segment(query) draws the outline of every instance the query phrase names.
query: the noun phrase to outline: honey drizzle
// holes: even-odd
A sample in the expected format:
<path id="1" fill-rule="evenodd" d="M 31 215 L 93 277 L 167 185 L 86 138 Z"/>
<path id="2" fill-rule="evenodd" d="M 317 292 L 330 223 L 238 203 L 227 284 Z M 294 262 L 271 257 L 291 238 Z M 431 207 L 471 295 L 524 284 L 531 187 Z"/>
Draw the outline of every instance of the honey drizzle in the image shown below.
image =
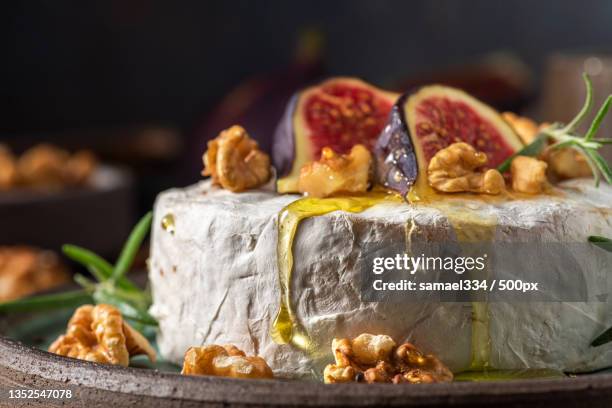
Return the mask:
<path id="1" fill-rule="evenodd" d="M 300 324 L 292 308 L 290 290 L 293 267 L 293 244 L 296 232 L 301 221 L 307 218 L 325 214 L 339 210 L 356 214 L 382 202 L 400 202 L 401 198 L 395 194 L 379 191 L 374 191 L 360 196 L 353 196 L 326 198 L 311 198 L 307 197 L 296 200 L 282 209 L 278 216 L 278 234 L 277 253 L 280 293 L 279 309 L 271 329 L 271 337 L 277 344 L 290 344 L 304 351 L 312 351 L 315 346 L 304 327 Z"/>
<path id="2" fill-rule="evenodd" d="M 168 232 L 173 235 L 174 235 L 175 231 L 175 219 L 173 214 L 171 213 L 166 213 L 161 220 L 161 226 L 163 230 Z"/>
<path id="3" fill-rule="evenodd" d="M 492 216 L 488 217 L 476 213 L 468 207 L 464 207 L 463 211 L 468 212 L 459 212 L 455 210 L 445 211 L 445 214 L 454 230 L 459 243 L 478 243 L 493 242 L 498 219 Z M 488 301 L 482 302 L 472 302 L 472 345 L 471 370 L 477 370 L 490 368 L 491 343 L 489 325 L 489 312 Z"/>
<path id="4" fill-rule="evenodd" d="M 459 245 L 494 242 L 497 220 L 494 215 L 485 215 L 482 211 L 476 212 L 485 203 L 504 201 L 511 197 L 510 193 L 505 193 L 501 197 L 484 195 L 462 194 L 454 194 L 450 196 L 436 192 L 421 178 L 410 192 L 408 197 L 411 203 L 419 205 L 426 205 L 437 209 L 446 217 L 451 227 L 454 231 Z M 472 301 L 471 305 L 472 309 L 472 329 L 470 370 L 478 371 L 490 368 L 491 342 L 489 325 L 490 321 L 488 301 Z M 462 199 L 469 198 L 470 202 L 466 202 Z M 463 247 L 462 252 L 468 249 Z"/>
<path id="5" fill-rule="evenodd" d="M 362 196 L 353 196 L 326 198 L 301 198 L 291 203 L 281 210 L 278 216 L 278 233 L 277 256 L 280 292 L 279 309 L 271 329 L 271 337 L 277 344 L 290 344 L 304 351 L 313 352 L 315 347 L 305 328 L 300 324 L 291 305 L 290 287 L 293 268 L 293 242 L 301 220 L 339 210 L 354 213 L 362 212 L 375 205 L 385 202 L 401 201 L 400 197 L 376 190 Z M 408 196 L 410 203 L 417 205 L 426 205 L 437 209 L 445 215 L 454 231 L 458 242 L 465 243 L 491 242 L 494 238 L 497 221 L 493 216 L 486 217 L 470 208 L 461 198 L 469 198 L 472 202 L 496 202 L 508 200 L 507 196 L 502 198 L 467 194 L 460 194 L 451 196 L 437 193 L 426 184 L 412 188 Z M 483 370 L 490 366 L 491 343 L 489 329 L 489 311 L 487 302 L 472 302 L 472 331 L 471 370 Z M 406 245 L 410 244 L 416 225 L 413 220 L 409 220 L 405 226 Z"/>

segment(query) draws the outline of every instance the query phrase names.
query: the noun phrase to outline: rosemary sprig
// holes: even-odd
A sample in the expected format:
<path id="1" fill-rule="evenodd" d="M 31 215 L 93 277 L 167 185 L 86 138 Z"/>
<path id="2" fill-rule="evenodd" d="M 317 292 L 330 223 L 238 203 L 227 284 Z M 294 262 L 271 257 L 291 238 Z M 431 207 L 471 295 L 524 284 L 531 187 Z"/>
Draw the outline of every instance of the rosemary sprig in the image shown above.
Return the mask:
<path id="1" fill-rule="evenodd" d="M 589 236 L 588 241 L 597 246 L 609 252 L 612 252 L 612 239 L 604 237 L 598 236 Z M 601 334 L 594 339 L 591 344 L 592 347 L 597 347 L 612 341 L 612 327 L 610 327 Z"/>
<path id="2" fill-rule="evenodd" d="M 588 236 L 588 241 L 601 248 L 609 252 L 612 252 L 612 239 L 604 237 L 598 236 Z"/>
<path id="3" fill-rule="evenodd" d="M 69 258 L 79 263 L 87 268 L 95 279 L 91 280 L 77 273 L 73 279 L 84 289 L 76 291 L 55 294 L 35 296 L 9 302 L 0 303 L 0 312 L 11 312 L 34 311 L 64 308 L 72 308 L 87 303 L 103 303 L 110 304 L 118 308 L 126 318 L 142 325 L 156 326 L 157 322 L 147 311 L 151 303 L 151 298 L 149 292 L 141 290 L 124 275 L 130 268 L 139 249 L 151 226 L 152 215 L 149 211 L 138 223 L 133 229 L 120 254 L 115 266 L 91 251 L 74 245 L 64 245 L 62 251 Z"/>
<path id="4" fill-rule="evenodd" d="M 114 267 L 107 261 L 91 251 L 75 245 L 66 244 L 62 246 L 62 251 L 67 257 L 80 264 L 86 267 L 89 271 L 96 279 L 99 283 L 108 279 L 112 276 Z M 117 286 L 127 290 L 139 290 L 138 287 L 126 278 L 123 277 L 117 280 Z"/>
<path id="5" fill-rule="evenodd" d="M 83 304 L 92 303 L 92 296 L 85 290 L 77 290 L 62 293 L 36 296 L 0 303 L 0 313 L 25 312 L 30 312 L 44 309 L 69 308 L 77 307 Z M 62 307 L 56 307 L 56 305 L 60 305 Z"/>
<path id="6" fill-rule="evenodd" d="M 136 225 L 130 234 L 122 250 L 113 270 L 110 278 L 113 283 L 115 283 L 122 278 L 132 265 L 135 256 L 150 228 L 152 219 L 152 213 L 148 212 Z"/>
<path id="7" fill-rule="evenodd" d="M 591 81 L 587 74 L 583 74 L 583 78 L 586 88 L 586 97 L 583 107 L 573 119 L 566 125 L 555 123 L 541 130 L 533 142 L 523 148 L 503 162 L 497 169 L 502 173 L 509 170 L 512 160 L 518 155 L 531 156 L 536 156 L 546 149 L 552 149 L 571 148 L 581 153 L 591 168 L 596 186 L 599 185 L 602 176 L 608 184 L 612 184 L 612 170 L 598 151 L 603 145 L 612 143 L 612 139 L 601 138 L 595 140 L 595 136 L 604 118 L 608 112 L 612 103 L 612 95 L 608 96 L 596 115 L 584 136 L 577 134 L 577 128 L 589 113 L 593 104 L 593 91 Z M 554 142 L 548 147 L 549 140 Z"/>

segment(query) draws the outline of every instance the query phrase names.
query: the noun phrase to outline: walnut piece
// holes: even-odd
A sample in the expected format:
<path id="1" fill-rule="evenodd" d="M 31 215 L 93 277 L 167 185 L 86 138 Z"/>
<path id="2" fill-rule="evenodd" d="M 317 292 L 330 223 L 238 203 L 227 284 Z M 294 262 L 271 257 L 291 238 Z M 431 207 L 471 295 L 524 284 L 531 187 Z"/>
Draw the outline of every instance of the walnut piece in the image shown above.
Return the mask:
<path id="1" fill-rule="evenodd" d="M 20 185 L 38 188 L 58 188 L 75 185 L 82 185 L 86 183 L 97 166 L 97 161 L 94 155 L 88 151 L 80 151 L 72 155 L 67 151 L 48 144 L 39 144 L 26 151 L 16 161 L 16 173 L 13 185 Z M 0 167 L 3 165 L 0 152 Z"/>
<path id="2" fill-rule="evenodd" d="M 512 187 L 514 191 L 531 194 L 538 194 L 543 191 L 547 183 L 546 171 L 547 167 L 547 163 L 532 157 L 522 156 L 517 156 L 512 161 L 511 165 Z"/>
<path id="3" fill-rule="evenodd" d="M 16 184 L 17 180 L 17 171 L 16 160 L 11 151 L 4 145 L 0 144 L 0 191 L 8 189 L 12 187 Z"/>
<path id="4" fill-rule="evenodd" d="M 123 331 L 125 336 L 126 342 L 126 346 L 129 356 L 146 355 L 150 361 L 154 363 L 156 360 L 156 353 L 155 351 L 147 339 L 138 331 L 131 327 L 128 323 L 124 321 L 123 327 Z"/>
<path id="5" fill-rule="evenodd" d="M 73 358 L 106 364 L 128 366 L 130 357 L 139 354 L 146 354 L 151 361 L 155 362 L 155 352 L 147 340 L 139 333 L 124 322 L 120 312 L 113 306 L 104 304 L 94 305 L 83 305 L 77 309 L 68 324 L 66 334 L 60 336 L 49 348 L 49 352 Z"/>
<path id="6" fill-rule="evenodd" d="M 12 300 L 54 287 L 68 281 L 68 275 L 65 266 L 54 252 L 25 246 L 7 246 L 0 248 L 0 302 Z"/>
<path id="7" fill-rule="evenodd" d="M 405 343 L 395 350 L 395 358 L 401 368 L 400 372 L 404 373 L 404 377 L 409 373 L 410 382 L 415 382 L 419 377 L 421 382 L 447 382 L 452 381 L 453 376 L 449 369 L 437 358 L 432 355 L 424 355 L 417 347 L 410 343 Z"/>
<path id="8" fill-rule="evenodd" d="M 45 144 L 40 144 L 26 151 L 18 160 L 18 170 L 20 179 L 22 183 L 32 186 L 59 187 L 63 186 L 63 180 L 64 166 L 69 158 L 68 152 L 53 146 Z"/>
<path id="9" fill-rule="evenodd" d="M 372 335 L 364 332 L 352 341 L 352 348 L 357 361 L 362 364 L 375 364 L 379 361 L 384 361 L 388 360 L 391 353 L 396 346 L 396 344 L 391 337 L 384 335 Z"/>
<path id="10" fill-rule="evenodd" d="M 244 352 L 232 345 L 218 346 L 220 345 L 208 345 L 200 347 L 190 347 L 185 354 L 182 372 L 183 375 L 207 375 L 249 379 L 256 379 L 273 378 L 273 373 L 264 359 L 258 356 L 246 356 Z"/>
<path id="11" fill-rule="evenodd" d="M 306 195 L 314 197 L 326 197 L 340 193 L 358 193 L 367 191 L 372 159 L 371 152 L 364 146 L 359 144 L 352 147 L 351 151 L 345 155 L 335 153 L 329 146 L 322 149 L 320 161 L 308 162 L 301 168 L 298 183 L 298 190 Z"/>
<path id="12" fill-rule="evenodd" d="M 357 381 L 357 371 L 351 366 L 341 366 L 333 364 L 330 364 L 325 367 L 323 375 L 325 383 L 343 383 Z"/>
<path id="13" fill-rule="evenodd" d="M 374 368 L 370 368 L 363 372 L 364 381 L 370 384 L 375 383 L 385 383 L 392 382 L 392 378 L 395 370 L 393 366 L 387 362 L 383 361 L 379 361 Z"/>
<path id="14" fill-rule="evenodd" d="M 499 194 L 505 189 L 505 183 L 503 177 L 500 172 L 495 169 L 481 171 L 477 170 L 487 164 L 487 157 L 484 153 L 476 151 L 472 146 L 466 143 L 459 142 L 438 151 L 431 160 L 428 167 L 428 181 L 431 187 L 439 191 L 451 193 L 462 192 L 470 192 L 492 194 Z"/>
<path id="15" fill-rule="evenodd" d="M 438 382 L 431 373 L 419 369 L 415 369 L 407 372 L 403 374 L 397 374 L 391 381 L 395 384 L 407 383 L 412 384 L 435 383 Z"/>
<path id="16" fill-rule="evenodd" d="M 425 355 L 411 343 L 405 343 L 398 347 L 394 341 L 389 336 L 364 333 L 352 340 L 346 339 L 333 339 L 332 348 L 336 364 L 330 364 L 325 367 L 323 375 L 325 383 L 363 382 L 370 383 L 408 383 L 412 384 L 419 383 L 449 382 L 453 380 L 453 374 L 441 361 L 431 354 Z"/>
<path id="17" fill-rule="evenodd" d="M 65 164 L 63 170 L 63 178 L 66 183 L 72 185 L 81 185 L 85 183 L 93 173 L 97 165 L 97 160 L 95 156 L 92 152 L 85 150 L 74 153 Z"/>
<path id="18" fill-rule="evenodd" d="M 208 142 L 208 148 L 203 156 L 204 168 L 202 175 L 212 177 L 213 183 L 233 192 L 239 192 L 261 186 L 269 180 L 271 174 L 269 156 L 258 148 L 257 142 L 251 139 L 243 127 L 235 125 L 221 132 L 218 137 Z"/>
<path id="19" fill-rule="evenodd" d="M 563 149 L 546 150 L 541 159 L 545 160 L 549 165 L 548 170 L 555 176 L 560 179 L 565 179 L 587 177 L 592 176 L 592 171 L 583 155 L 579 152 L 570 148 L 561 148 Z M 526 117 L 518 116 L 510 112 L 506 112 L 501 115 L 508 121 L 525 144 L 531 143 L 535 138 L 541 129 L 551 124 L 545 123 L 538 125 L 532 120 Z"/>
<path id="20" fill-rule="evenodd" d="M 503 119 L 506 120 L 515 131 L 520 138 L 524 144 L 528 144 L 532 142 L 536 137 L 540 129 L 549 125 L 548 123 L 544 123 L 540 125 L 536 124 L 532 119 L 525 117 L 520 116 L 515 114 L 511 112 L 503 112 L 502 115 Z"/>
<path id="21" fill-rule="evenodd" d="M 549 165 L 549 170 L 557 177 L 561 179 L 592 177 L 592 171 L 585 158 L 580 152 L 570 148 L 563 148 L 561 149 L 548 150 L 542 157 Z"/>

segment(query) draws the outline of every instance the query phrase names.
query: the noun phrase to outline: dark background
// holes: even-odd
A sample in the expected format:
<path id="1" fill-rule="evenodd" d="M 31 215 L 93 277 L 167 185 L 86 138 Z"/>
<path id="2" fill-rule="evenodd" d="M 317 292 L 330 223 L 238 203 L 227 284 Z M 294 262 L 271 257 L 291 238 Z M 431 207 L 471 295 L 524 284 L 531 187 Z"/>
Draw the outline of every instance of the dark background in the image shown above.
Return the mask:
<path id="1" fill-rule="evenodd" d="M 508 50 L 515 52 L 539 73 L 544 59 L 550 51 L 582 49 L 610 49 L 612 45 L 612 2 L 604 0 L 553 0 L 543 1 L 447 0 L 396 1 L 342 0 L 298 2 L 292 1 L 150 1 L 146 0 L 66 1 L 7 2 L 3 8 L 0 90 L 2 97 L 0 129 L 3 137 L 12 133 L 148 121 L 169 122 L 187 130 L 231 88 L 252 74 L 270 71 L 290 63 L 299 30 L 309 26 L 319 28 L 325 36 L 325 62 L 329 75 L 346 74 L 355 75 L 382 85 L 400 77 L 459 62 L 493 51 Z"/>

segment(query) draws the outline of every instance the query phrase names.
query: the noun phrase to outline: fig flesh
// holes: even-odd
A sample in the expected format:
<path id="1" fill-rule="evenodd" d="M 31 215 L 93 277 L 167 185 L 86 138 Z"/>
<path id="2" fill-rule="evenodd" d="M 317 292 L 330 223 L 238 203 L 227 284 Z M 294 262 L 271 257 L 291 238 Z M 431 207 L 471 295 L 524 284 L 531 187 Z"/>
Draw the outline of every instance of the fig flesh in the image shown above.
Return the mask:
<path id="1" fill-rule="evenodd" d="M 510 125 L 492 108 L 461 90 L 439 85 L 433 85 L 422 88 L 415 93 L 402 96 L 394 106 L 387 124 L 382 131 L 375 148 L 375 154 L 377 161 L 377 181 L 386 187 L 393 189 L 405 196 L 413 189 L 416 201 L 428 189 L 427 178 L 427 168 L 430 160 L 438 151 L 456 142 L 465 142 L 487 155 L 488 167 L 495 168 L 524 145 Z"/>
<path id="2" fill-rule="evenodd" d="M 389 113 L 399 94 L 381 90 L 363 81 L 353 78 L 333 78 L 318 85 L 306 89 L 293 96 L 275 132 L 273 150 L 273 161 L 280 177 L 277 183 L 278 193 L 287 193 L 298 192 L 298 181 L 301 167 L 306 163 L 319 160 L 323 148 L 328 147 L 340 154 L 349 153 L 354 145 L 361 144 L 372 152 L 377 139 L 387 121 Z"/>

